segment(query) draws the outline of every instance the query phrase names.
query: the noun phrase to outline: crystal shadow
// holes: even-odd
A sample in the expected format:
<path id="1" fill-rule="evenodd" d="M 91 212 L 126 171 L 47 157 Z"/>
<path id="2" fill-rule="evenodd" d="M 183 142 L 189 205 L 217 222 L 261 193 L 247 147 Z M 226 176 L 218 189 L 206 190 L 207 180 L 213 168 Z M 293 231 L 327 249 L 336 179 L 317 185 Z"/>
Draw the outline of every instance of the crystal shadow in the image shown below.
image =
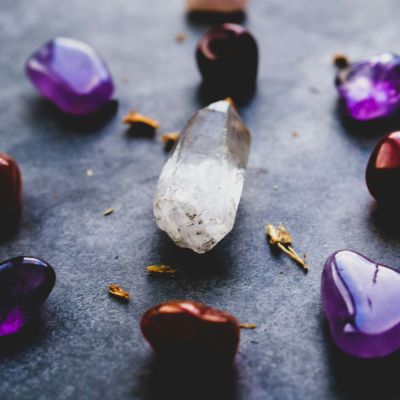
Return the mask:
<path id="1" fill-rule="evenodd" d="M 221 399 L 232 400 L 238 399 L 237 388 L 237 372 L 234 366 L 222 364 L 205 359 L 191 358 L 181 353 L 174 353 L 171 358 L 167 356 L 161 357 L 154 356 L 148 360 L 142 380 L 142 389 L 144 393 L 144 399 L 148 400 L 163 399 L 185 400 L 189 399 L 194 400 L 202 400 L 206 399 L 211 400 L 219 400 Z"/>

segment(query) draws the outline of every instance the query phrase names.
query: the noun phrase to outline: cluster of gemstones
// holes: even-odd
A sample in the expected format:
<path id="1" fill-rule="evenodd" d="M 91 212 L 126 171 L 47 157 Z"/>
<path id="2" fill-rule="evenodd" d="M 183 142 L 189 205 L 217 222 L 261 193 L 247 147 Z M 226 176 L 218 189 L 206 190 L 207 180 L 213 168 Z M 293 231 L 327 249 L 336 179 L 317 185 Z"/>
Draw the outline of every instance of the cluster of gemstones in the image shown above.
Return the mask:
<path id="1" fill-rule="evenodd" d="M 400 274 L 395 270 L 376 263 L 356 252 L 344 250 L 335 253 L 328 258 L 324 267 L 321 284 L 322 301 L 333 339 L 339 348 L 353 356 L 366 358 L 383 357 L 395 352 L 400 346 L 400 320 L 398 310 L 400 303 Z M 46 43 L 31 55 L 26 62 L 26 74 L 39 92 L 63 112 L 77 116 L 87 115 L 96 112 L 112 98 L 114 90 L 113 79 L 107 66 L 98 53 L 85 43 L 67 38 L 56 38 Z M 231 314 L 191 301 L 171 301 L 152 307 L 143 316 L 141 325 L 142 333 L 158 354 L 182 352 L 232 361 L 239 346 L 239 324 Z M 218 99 L 229 96 L 236 100 L 253 95 L 256 86 L 258 63 L 258 47 L 253 35 L 240 25 L 226 23 L 212 28 L 203 35 L 197 46 L 196 57 L 204 88 Z M 400 110 L 400 56 L 384 53 L 359 62 L 342 64 L 336 78 L 336 85 L 348 117 L 358 121 L 369 121 L 395 116 Z M 55 283 L 55 270 L 47 263 L 34 257 L 16 257 L 0 264 L 0 337 L 17 333 L 37 315 L 40 307 L 49 295 Z M 400 132 L 393 132 L 383 138 L 372 152 L 366 171 L 367 186 L 373 197 L 381 204 L 396 204 L 400 199 Z M 0 153 L 0 217 L 5 229 L 18 220 L 21 210 L 21 174 L 17 163 L 8 154 Z M 223 124 L 234 119 L 235 130 L 223 139 L 238 144 L 234 151 L 236 167 L 242 175 L 247 159 L 250 136 L 229 101 L 220 101 L 199 112 L 201 117 L 211 114 Z M 221 13 L 244 12 L 247 0 L 187 0 L 190 12 L 216 12 Z M 196 129 L 189 124 L 182 140 L 184 148 Z M 197 252 L 204 252 L 217 243 L 206 241 L 207 249 L 202 242 Z M 197 222 L 195 214 L 187 217 Z M 227 159 L 234 158 L 229 152 Z"/>

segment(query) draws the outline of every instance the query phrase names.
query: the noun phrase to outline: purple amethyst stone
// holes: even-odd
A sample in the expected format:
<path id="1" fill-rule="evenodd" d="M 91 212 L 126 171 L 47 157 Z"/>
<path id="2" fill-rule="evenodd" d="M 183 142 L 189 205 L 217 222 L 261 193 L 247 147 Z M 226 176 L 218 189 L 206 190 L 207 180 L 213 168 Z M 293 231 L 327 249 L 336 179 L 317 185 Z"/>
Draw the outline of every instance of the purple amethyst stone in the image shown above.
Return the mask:
<path id="1" fill-rule="evenodd" d="M 38 312 L 40 307 L 48 297 L 54 286 L 55 282 L 55 273 L 53 268 L 47 263 L 37 258 L 25 257 L 17 257 L 0 264 L 0 336 L 7 336 L 19 332 Z"/>
<path id="2" fill-rule="evenodd" d="M 90 47 L 84 43 L 73 39 L 65 38 L 56 38 L 46 43 L 26 60 L 26 74 L 42 95 L 46 97 L 64 112 L 76 115 L 87 115 L 97 110 L 110 99 L 113 93 L 114 87 L 111 75 L 103 59 Z"/>
<path id="3" fill-rule="evenodd" d="M 322 276 L 321 291 L 324 311 L 328 321 L 333 339 L 338 347 L 350 355 L 363 358 L 373 358 L 387 356 L 400 348 L 400 273 L 393 269 L 376 263 L 358 253 L 348 250 L 343 250 L 335 253 L 328 258 L 325 264 Z"/>
<path id="4" fill-rule="evenodd" d="M 346 67 L 339 70 L 336 79 L 336 85 L 339 93 L 344 102 L 345 107 L 349 115 L 356 120 L 364 121 L 387 117 L 398 111 L 400 107 L 400 57 L 394 54 L 384 53 L 362 61 L 353 63 Z"/>

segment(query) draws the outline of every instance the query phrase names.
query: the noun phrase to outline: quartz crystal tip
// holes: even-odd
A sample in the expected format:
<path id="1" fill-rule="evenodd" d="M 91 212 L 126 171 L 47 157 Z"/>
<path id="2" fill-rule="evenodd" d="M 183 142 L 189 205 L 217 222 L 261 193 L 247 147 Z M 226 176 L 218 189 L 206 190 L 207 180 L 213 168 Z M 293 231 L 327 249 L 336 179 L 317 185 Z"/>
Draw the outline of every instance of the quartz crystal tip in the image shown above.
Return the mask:
<path id="1" fill-rule="evenodd" d="M 225 100 L 213 103 L 197 112 L 188 122 L 162 171 L 158 183 L 154 203 L 154 213 L 159 228 L 167 233 L 177 246 L 193 250 L 198 253 L 204 253 L 210 250 L 230 232 L 233 228 L 244 182 L 244 176 L 249 154 L 251 137 L 249 132 L 231 102 Z"/>

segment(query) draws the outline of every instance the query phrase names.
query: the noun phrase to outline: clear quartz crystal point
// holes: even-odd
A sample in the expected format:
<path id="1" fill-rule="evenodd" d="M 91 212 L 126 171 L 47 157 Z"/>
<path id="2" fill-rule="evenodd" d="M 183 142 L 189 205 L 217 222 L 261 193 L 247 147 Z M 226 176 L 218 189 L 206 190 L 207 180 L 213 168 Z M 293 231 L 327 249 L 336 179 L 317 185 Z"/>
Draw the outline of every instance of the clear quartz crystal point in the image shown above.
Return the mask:
<path id="1" fill-rule="evenodd" d="M 187 0 L 187 9 L 190 11 L 199 12 L 197 11 L 204 12 L 223 12 L 221 13 L 239 12 L 244 11 L 247 5 L 248 0 Z"/>
<path id="2" fill-rule="evenodd" d="M 167 233 L 178 246 L 191 249 L 198 253 L 204 253 L 210 250 L 232 230 L 234 223 L 243 187 L 245 168 L 247 164 L 251 140 L 250 133 L 231 102 L 227 100 L 214 103 L 200 110 L 191 118 L 181 134 L 178 142 L 162 171 L 158 183 L 154 204 L 154 213 L 159 228 Z"/>

